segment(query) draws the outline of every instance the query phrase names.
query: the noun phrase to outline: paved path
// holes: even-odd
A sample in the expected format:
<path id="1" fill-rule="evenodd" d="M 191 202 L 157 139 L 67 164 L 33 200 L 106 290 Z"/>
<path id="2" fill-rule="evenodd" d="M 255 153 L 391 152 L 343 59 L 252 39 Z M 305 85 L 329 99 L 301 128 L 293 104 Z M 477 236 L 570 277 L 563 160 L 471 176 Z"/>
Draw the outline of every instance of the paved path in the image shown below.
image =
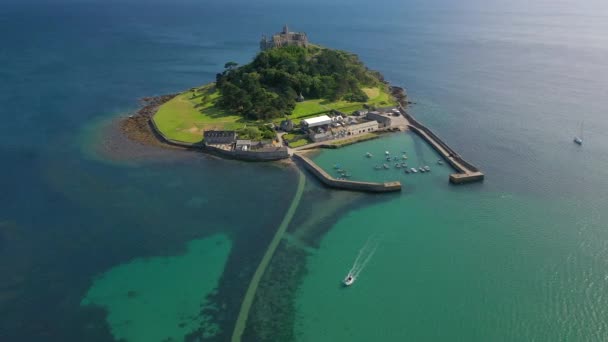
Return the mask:
<path id="1" fill-rule="evenodd" d="M 294 197 L 289 208 L 275 234 L 252 278 L 246 292 L 236 321 L 231 340 L 231 342 L 239 342 L 246 327 L 248 317 L 259 283 L 279 244 L 300 202 L 304 189 L 306 179 L 302 172 L 299 172 L 298 186 Z"/>

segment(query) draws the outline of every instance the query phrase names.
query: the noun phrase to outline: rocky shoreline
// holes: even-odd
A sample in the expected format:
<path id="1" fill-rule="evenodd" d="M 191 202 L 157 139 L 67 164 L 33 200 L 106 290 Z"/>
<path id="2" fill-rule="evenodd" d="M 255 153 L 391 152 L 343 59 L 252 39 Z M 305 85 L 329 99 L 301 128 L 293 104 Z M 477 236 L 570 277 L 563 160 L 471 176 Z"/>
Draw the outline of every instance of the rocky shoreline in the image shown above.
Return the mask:
<path id="1" fill-rule="evenodd" d="M 150 126 L 149 122 L 160 106 L 179 94 L 170 94 L 168 95 L 164 95 L 142 98 L 140 101 L 143 106 L 134 114 L 122 120 L 121 121 L 119 126 L 122 133 L 130 139 L 143 144 L 165 147 L 176 148 L 176 147 L 165 143 L 155 135 L 156 134 Z"/>

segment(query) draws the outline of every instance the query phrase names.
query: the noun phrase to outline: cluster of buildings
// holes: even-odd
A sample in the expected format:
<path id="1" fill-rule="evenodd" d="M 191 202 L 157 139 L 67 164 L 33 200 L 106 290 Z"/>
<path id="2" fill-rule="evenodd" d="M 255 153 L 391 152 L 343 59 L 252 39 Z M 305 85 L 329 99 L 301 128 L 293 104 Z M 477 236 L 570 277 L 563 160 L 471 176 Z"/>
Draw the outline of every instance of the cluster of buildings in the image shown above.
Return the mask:
<path id="1" fill-rule="evenodd" d="M 302 120 L 301 125 L 303 130 L 313 142 L 320 142 L 335 139 L 343 138 L 376 131 L 392 127 L 392 116 L 399 115 L 399 111 L 395 108 L 387 112 L 373 111 L 356 111 L 353 116 L 347 116 L 337 115 L 332 117 L 325 115 L 315 117 Z"/>
<path id="2" fill-rule="evenodd" d="M 236 131 L 222 131 L 210 130 L 204 132 L 204 142 L 206 146 L 211 146 L 226 151 L 253 151 L 269 149 L 274 149 L 275 147 L 272 140 L 260 140 L 238 139 L 238 135 Z"/>

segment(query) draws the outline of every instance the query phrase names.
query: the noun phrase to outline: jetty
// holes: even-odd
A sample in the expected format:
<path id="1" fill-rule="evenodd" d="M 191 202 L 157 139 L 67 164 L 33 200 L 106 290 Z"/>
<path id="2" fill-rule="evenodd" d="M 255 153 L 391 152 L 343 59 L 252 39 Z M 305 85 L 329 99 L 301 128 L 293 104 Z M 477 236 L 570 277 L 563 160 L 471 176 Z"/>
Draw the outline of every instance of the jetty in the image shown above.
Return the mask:
<path id="1" fill-rule="evenodd" d="M 336 179 L 331 176 L 315 163 L 304 155 L 296 152 L 292 157 L 293 159 L 302 163 L 304 167 L 319 179 L 325 185 L 332 188 L 355 191 L 368 192 L 381 193 L 401 191 L 402 187 L 401 183 L 397 181 L 380 183 L 376 182 L 365 182 Z"/>
<path id="2" fill-rule="evenodd" d="M 434 148 L 457 172 L 449 175 L 449 180 L 451 184 L 459 184 L 483 181 L 485 176 L 478 168 L 465 160 L 449 146 L 438 137 L 438 136 L 408 113 L 401 106 L 399 109 L 404 118 L 408 121 L 407 127 L 417 134 Z"/>

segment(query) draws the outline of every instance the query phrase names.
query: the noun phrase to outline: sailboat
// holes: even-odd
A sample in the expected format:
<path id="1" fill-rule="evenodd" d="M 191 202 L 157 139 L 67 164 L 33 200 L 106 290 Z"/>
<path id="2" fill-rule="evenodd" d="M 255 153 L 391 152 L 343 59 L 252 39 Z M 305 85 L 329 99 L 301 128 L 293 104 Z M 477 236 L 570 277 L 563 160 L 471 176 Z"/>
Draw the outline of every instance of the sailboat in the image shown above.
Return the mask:
<path id="1" fill-rule="evenodd" d="M 583 143 L 583 125 L 581 122 L 579 136 L 575 136 L 573 140 L 575 144 L 582 145 Z"/>

